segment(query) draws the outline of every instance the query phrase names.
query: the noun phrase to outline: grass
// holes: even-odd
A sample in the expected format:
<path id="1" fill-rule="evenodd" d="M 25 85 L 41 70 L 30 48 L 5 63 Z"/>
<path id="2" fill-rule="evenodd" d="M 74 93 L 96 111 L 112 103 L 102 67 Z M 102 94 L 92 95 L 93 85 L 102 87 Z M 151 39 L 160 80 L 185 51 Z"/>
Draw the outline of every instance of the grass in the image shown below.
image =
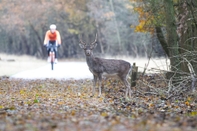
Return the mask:
<path id="1" fill-rule="evenodd" d="M 46 61 L 37 59 L 37 58 L 25 55 L 19 56 L 14 55 L 0 54 L 0 76 L 9 76 L 13 75 L 22 71 L 31 70 L 29 69 L 34 69 L 47 64 Z M 8 61 L 10 60 L 15 60 L 13 61 Z"/>

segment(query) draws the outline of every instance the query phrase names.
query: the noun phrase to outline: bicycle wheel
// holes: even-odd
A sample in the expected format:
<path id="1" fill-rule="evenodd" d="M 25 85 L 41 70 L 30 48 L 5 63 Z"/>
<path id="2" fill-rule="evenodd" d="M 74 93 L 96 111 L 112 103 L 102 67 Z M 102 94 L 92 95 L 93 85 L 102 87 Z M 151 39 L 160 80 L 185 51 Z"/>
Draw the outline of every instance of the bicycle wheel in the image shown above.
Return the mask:
<path id="1" fill-rule="evenodd" d="M 54 64 L 55 56 L 54 52 L 50 52 L 51 62 L 51 70 L 55 69 L 54 68 Z"/>
<path id="2" fill-rule="evenodd" d="M 51 70 L 55 69 L 54 68 L 54 62 L 51 62 Z"/>

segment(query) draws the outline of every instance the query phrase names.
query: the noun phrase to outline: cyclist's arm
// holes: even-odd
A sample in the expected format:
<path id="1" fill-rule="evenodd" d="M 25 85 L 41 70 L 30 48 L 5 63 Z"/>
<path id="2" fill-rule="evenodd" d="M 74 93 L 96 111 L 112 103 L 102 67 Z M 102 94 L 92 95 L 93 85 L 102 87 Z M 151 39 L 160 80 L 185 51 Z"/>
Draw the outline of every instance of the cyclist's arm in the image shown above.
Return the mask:
<path id="1" fill-rule="evenodd" d="M 57 40 L 58 44 L 62 45 L 61 44 L 61 37 L 59 31 L 57 31 Z"/>

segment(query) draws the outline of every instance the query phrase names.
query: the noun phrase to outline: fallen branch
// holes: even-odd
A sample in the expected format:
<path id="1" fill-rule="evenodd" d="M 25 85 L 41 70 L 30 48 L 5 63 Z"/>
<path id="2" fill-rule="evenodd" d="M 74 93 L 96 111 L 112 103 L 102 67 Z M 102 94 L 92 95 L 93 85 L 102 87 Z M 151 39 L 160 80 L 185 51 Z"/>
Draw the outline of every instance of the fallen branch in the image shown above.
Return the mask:
<path id="1" fill-rule="evenodd" d="M 196 79 L 196 75 L 192 65 L 185 57 L 184 60 L 186 60 L 188 64 L 187 65 L 190 72 L 192 81 L 191 88 L 193 92 L 195 91 Z"/>

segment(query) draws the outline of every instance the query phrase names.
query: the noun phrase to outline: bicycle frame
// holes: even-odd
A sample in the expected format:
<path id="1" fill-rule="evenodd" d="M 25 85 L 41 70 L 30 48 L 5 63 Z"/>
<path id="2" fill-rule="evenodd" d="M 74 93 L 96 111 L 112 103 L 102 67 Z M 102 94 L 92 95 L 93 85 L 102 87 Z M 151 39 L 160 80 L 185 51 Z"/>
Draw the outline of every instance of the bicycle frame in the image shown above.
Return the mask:
<path id="1" fill-rule="evenodd" d="M 48 47 L 50 51 L 49 53 L 50 59 L 51 67 L 52 71 L 54 69 L 55 55 L 56 46 L 51 44 L 50 43 Z"/>

